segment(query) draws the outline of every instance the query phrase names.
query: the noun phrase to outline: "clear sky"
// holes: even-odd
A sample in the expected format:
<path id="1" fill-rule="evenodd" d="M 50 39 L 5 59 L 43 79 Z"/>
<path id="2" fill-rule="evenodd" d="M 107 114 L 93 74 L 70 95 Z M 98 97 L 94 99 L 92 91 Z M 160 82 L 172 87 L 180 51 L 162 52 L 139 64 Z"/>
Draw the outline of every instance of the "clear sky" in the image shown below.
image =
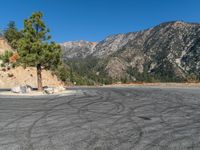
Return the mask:
<path id="1" fill-rule="evenodd" d="M 162 22 L 170 21 L 179 20 L 190 22 L 200 22 L 200 0 L 6 0 L 1 2 L 0 9 L 0 29 L 4 29 L 9 21 L 15 21 L 19 29 L 23 26 L 23 20 L 31 15 L 35 11 L 42 11 L 44 14 L 44 18 L 47 24 L 51 31 L 51 35 L 56 42 L 60 42 L 78 40 L 100 41 L 110 34 L 123 33 L 145 29 L 156 25 Z"/>

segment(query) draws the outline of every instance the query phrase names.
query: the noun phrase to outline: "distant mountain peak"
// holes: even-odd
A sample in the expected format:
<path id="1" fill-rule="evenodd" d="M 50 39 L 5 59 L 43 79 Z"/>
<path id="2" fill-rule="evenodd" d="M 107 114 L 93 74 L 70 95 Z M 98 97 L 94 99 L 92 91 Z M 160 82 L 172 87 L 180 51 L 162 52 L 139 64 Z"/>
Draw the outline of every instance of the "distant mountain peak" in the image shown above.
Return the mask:
<path id="1" fill-rule="evenodd" d="M 94 49 L 97 44 L 96 42 L 91 42 L 83 40 L 78 40 L 80 41 L 73 41 L 65 42 L 60 44 L 63 50 L 64 54 L 66 57 L 67 58 L 75 58 L 73 57 L 80 58 L 84 58 L 93 53 Z"/>
<path id="2" fill-rule="evenodd" d="M 175 21 L 171 21 L 162 23 L 157 26 L 160 26 L 165 25 L 169 26 L 178 27 L 186 27 L 191 26 L 200 25 L 200 23 L 198 23 L 186 22 L 181 20 L 177 20 Z"/>
<path id="3" fill-rule="evenodd" d="M 162 23 L 152 28 L 144 30 L 137 32 L 131 32 L 124 34 L 120 34 L 112 35 L 107 37 L 103 40 L 98 43 L 86 42 L 81 41 L 73 43 L 74 42 L 68 42 L 68 44 L 63 45 L 63 49 L 66 57 L 71 58 L 87 58 L 87 56 L 91 56 L 98 59 L 100 61 L 95 68 L 104 68 L 103 72 L 106 72 L 108 76 L 119 79 L 126 78 L 136 79 L 141 77 L 144 72 L 154 77 L 159 80 L 171 81 L 185 79 L 188 75 L 192 73 L 200 79 L 200 23 L 190 23 L 182 21 L 172 21 L 168 22 Z"/>

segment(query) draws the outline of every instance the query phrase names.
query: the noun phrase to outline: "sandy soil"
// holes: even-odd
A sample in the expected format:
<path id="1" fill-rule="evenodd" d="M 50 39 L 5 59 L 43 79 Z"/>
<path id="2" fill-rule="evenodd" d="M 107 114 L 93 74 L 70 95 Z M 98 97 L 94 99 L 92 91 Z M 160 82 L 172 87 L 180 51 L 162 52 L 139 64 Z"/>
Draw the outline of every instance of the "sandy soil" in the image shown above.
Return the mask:
<path id="1" fill-rule="evenodd" d="M 6 51 L 13 51 L 10 46 L 9 46 L 7 42 L 4 38 L 0 38 L 0 54 L 2 54 Z"/>
<path id="2" fill-rule="evenodd" d="M 33 87 L 37 87 L 37 81 L 36 68 L 31 67 L 27 67 L 25 70 L 23 67 L 16 67 L 18 68 L 11 69 L 6 71 L 0 70 L 0 88 L 10 88 L 21 85 L 29 85 Z M 43 70 L 42 74 L 43 82 L 43 86 L 62 86 L 63 84 L 62 82 L 58 80 L 58 78 L 54 75 L 53 75 L 51 71 L 49 71 Z"/>

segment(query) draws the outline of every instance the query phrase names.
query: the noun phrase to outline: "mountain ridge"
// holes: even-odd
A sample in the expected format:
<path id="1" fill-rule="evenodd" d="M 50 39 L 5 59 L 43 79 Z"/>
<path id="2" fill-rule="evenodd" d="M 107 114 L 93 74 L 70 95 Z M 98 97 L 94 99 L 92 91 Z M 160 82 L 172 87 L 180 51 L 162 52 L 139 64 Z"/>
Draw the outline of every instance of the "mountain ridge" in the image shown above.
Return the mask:
<path id="1" fill-rule="evenodd" d="M 83 58 L 93 53 L 93 50 L 96 45 L 96 43 L 95 42 L 91 42 L 83 40 L 78 40 L 80 41 L 74 41 L 64 42 L 60 44 L 64 52 L 64 56 L 65 55 L 69 58 L 78 57 L 83 57 Z M 68 54 L 65 54 L 66 52 Z M 80 50 L 82 51 L 79 51 Z"/>
<path id="2" fill-rule="evenodd" d="M 131 34 L 135 34 L 144 32 L 149 30 L 153 30 L 151 29 L 159 27 L 162 26 L 164 26 L 172 24 L 173 26 L 173 24 L 175 25 L 179 24 L 180 25 L 200 25 L 200 23 L 186 22 L 179 20 L 175 21 L 170 21 L 162 23 L 153 27 L 152 27 L 145 29 L 137 31 L 124 33 L 119 33 L 106 36 L 105 39 L 102 40 L 98 42 L 93 42 L 85 40 L 83 40 L 69 41 L 60 43 L 61 46 L 65 45 L 65 43 L 76 43 L 78 44 L 84 41 L 84 42 L 89 43 L 95 43 L 95 47 L 99 45 L 97 44 L 104 43 L 102 42 L 106 41 L 106 39 L 114 38 L 120 36 L 125 36 L 125 37 Z"/>
<path id="3" fill-rule="evenodd" d="M 137 32 L 130 32 L 123 34 L 117 34 L 106 37 L 105 39 L 97 43 L 94 48 L 88 50 L 89 53 L 85 52 L 83 57 L 81 57 L 81 54 L 83 50 L 87 50 L 79 46 L 79 55 L 75 55 L 77 54 L 75 46 L 73 50 L 75 56 L 80 56 L 80 57 L 76 58 L 86 59 L 87 57 L 91 58 L 92 57 L 98 59 L 97 64 L 91 69 L 95 70 L 98 74 L 102 72 L 102 76 L 106 76 L 110 77 L 114 80 L 127 80 L 131 81 L 144 80 L 150 80 L 148 79 L 142 79 L 141 76 L 146 76 L 143 78 L 151 78 L 151 81 L 155 80 L 162 81 L 180 81 L 185 80 L 190 74 L 195 75 L 199 80 L 200 78 L 200 23 L 189 23 L 181 21 L 172 21 L 163 23 L 151 28 Z M 66 48 L 64 49 L 66 56 L 70 56 L 66 50 Z M 72 60 L 75 57 L 71 57 Z"/>

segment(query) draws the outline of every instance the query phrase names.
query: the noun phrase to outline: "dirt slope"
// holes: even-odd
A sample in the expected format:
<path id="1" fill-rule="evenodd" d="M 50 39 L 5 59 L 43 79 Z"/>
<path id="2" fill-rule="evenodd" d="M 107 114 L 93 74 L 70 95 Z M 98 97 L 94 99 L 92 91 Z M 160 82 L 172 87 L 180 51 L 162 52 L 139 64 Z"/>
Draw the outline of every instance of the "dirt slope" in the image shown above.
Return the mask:
<path id="1" fill-rule="evenodd" d="M 0 88 L 9 88 L 20 85 L 30 85 L 33 87 L 37 87 L 37 82 L 36 69 L 32 67 L 29 67 L 25 69 L 22 67 L 16 67 L 18 68 L 11 69 L 6 71 L 0 70 Z M 58 79 L 55 75 L 52 75 L 51 71 L 45 71 L 45 69 L 42 73 L 43 82 L 43 86 L 60 86 L 64 84 L 60 81 Z"/>
<path id="2" fill-rule="evenodd" d="M 19 67 L 4 71 L 6 70 L 4 69 L 0 66 L 0 88 L 10 88 L 15 86 L 28 84 L 34 87 L 37 87 L 37 82 L 36 69 L 32 67 L 31 67 L 24 69 L 23 67 Z M 59 81 L 57 77 L 52 75 L 51 71 L 45 71 L 45 69 L 42 73 L 43 79 L 43 85 L 46 86 L 57 86 L 62 85 L 64 84 L 60 81 Z M 1 55 L 6 51 L 13 51 L 9 44 L 7 42 L 4 38 L 0 38 L 0 55 Z"/>
<path id="3" fill-rule="evenodd" d="M 5 39 L 0 37 L 0 55 L 4 53 L 6 51 L 13 51 L 11 47 L 9 45 Z"/>

